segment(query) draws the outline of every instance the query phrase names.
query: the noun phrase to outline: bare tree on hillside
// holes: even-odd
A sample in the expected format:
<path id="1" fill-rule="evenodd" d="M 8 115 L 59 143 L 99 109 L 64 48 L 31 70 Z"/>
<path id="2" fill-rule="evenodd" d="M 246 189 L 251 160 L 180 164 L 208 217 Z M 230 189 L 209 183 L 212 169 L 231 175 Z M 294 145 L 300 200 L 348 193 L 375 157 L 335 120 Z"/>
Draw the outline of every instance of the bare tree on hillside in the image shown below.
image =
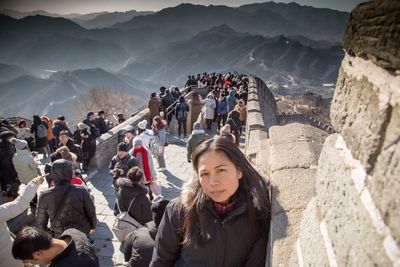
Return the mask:
<path id="1" fill-rule="evenodd" d="M 115 113 L 122 113 L 128 117 L 135 112 L 140 108 L 139 103 L 139 98 L 135 95 L 127 91 L 110 89 L 106 88 L 90 88 L 87 93 L 82 95 L 78 97 L 74 105 L 75 116 L 79 118 L 84 118 L 89 110 L 90 111 L 96 112 L 99 110 L 103 110 L 109 120 L 115 121 L 112 115 Z"/>

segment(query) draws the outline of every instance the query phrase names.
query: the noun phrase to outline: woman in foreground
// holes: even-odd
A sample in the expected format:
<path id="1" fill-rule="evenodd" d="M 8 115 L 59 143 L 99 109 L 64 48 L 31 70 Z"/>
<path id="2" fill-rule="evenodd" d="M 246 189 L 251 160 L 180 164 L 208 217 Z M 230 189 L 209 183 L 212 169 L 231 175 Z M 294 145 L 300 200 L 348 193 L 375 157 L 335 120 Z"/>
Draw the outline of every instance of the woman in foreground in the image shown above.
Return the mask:
<path id="1" fill-rule="evenodd" d="M 196 176 L 186 185 L 179 198 L 175 199 L 168 205 L 158 231 L 153 257 L 150 266 L 154 267 L 163 266 L 265 266 L 266 250 L 269 229 L 270 215 L 270 208 L 269 193 L 267 183 L 250 164 L 240 150 L 229 141 L 220 137 L 216 137 L 200 144 L 192 154 L 192 161 Z"/>

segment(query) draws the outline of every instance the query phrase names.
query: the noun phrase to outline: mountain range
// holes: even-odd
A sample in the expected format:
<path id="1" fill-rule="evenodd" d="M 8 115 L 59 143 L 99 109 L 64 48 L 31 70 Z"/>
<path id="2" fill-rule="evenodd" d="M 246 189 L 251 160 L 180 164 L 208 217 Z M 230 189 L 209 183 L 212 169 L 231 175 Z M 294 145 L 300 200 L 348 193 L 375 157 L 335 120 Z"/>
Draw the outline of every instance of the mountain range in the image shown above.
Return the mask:
<path id="1" fill-rule="evenodd" d="M 234 8 L 224 6 L 183 4 L 156 12 L 138 12 L 134 10 L 125 12 L 58 15 L 39 10 L 26 13 L 9 10 L 0 10 L 0 19 L 0 114 L 7 116 L 19 115 L 24 116 L 44 112 L 56 115 L 58 109 L 68 112 L 74 97 L 79 97 L 92 87 L 109 88 L 113 90 L 127 90 L 138 95 L 139 99 L 145 100 L 151 91 L 156 91 L 159 86 L 173 84 L 182 85 L 186 80 L 187 75 L 205 72 L 240 72 L 258 75 L 272 85 L 272 90 L 298 93 L 306 89 L 325 93 L 323 83 L 335 83 L 342 56 L 341 39 L 349 13 L 303 6 L 294 3 L 286 4 L 267 2 Z"/>

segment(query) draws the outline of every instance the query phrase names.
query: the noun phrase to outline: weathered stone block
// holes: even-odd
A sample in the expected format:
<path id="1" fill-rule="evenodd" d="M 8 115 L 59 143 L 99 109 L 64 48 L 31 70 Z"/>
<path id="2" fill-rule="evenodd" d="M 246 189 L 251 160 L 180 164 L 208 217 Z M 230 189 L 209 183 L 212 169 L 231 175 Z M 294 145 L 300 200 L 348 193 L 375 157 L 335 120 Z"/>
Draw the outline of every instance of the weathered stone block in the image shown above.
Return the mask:
<path id="1" fill-rule="evenodd" d="M 379 1 L 371 1 L 361 4 L 352 10 L 351 14 L 343 40 L 345 49 L 352 54 L 365 55 L 372 59 L 377 64 L 385 68 L 392 69 L 400 69 L 400 2 L 391 0 L 383 0 Z"/>
<path id="2" fill-rule="evenodd" d="M 291 254 L 291 249 L 296 241 L 298 236 L 299 224 L 300 218 L 301 220 L 302 211 L 296 210 L 279 214 L 271 218 L 271 234 L 270 236 L 272 244 L 271 245 L 272 248 L 270 262 L 272 266 L 286 266 Z"/>
<path id="3" fill-rule="evenodd" d="M 284 170 L 276 171 L 271 175 L 270 179 L 272 186 L 272 215 L 274 215 L 286 211 L 290 211 L 294 209 L 305 209 L 309 201 L 315 194 L 315 181 L 316 169 L 286 169 Z"/>
<path id="4" fill-rule="evenodd" d="M 400 106 L 395 106 L 391 112 L 390 119 L 384 135 L 384 141 L 380 149 L 381 150 L 373 170 L 372 177 L 367 180 L 367 185 L 371 193 L 373 199 L 376 199 L 376 205 L 382 215 L 385 222 L 390 229 L 396 241 L 398 246 L 400 246 L 400 181 L 400 116 Z"/>
<path id="5" fill-rule="evenodd" d="M 350 151 L 347 148 L 342 137 L 336 133 L 327 138 L 321 152 L 317 174 L 317 196 L 322 218 L 326 222 L 328 233 L 333 244 L 334 252 L 336 254 L 338 266 L 391 266 L 392 264 L 387 255 L 384 246 L 384 237 L 377 230 L 372 220 L 380 219 L 376 217 L 372 218 L 366 207 L 371 208 L 371 203 L 367 204 L 362 202 L 359 191 L 367 189 L 362 186 L 362 180 L 363 168 L 360 162 L 352 158 Z"/>
<path id="6" fill-rule="evenodd" d="M 321 148 L 324 141 L 328 134 L 325 132 L 319 129 L 309 125 L 298 123 L 292 123 L 282 126 L 275 126 L 270 128 L 269 132 L 272 144 L 277 144 L 290 143 L 298 141 L 300 142 L 302 141 L 321 144 Z"/>
<path id="7" fill-rule="evenodd" d="M 359 159 L 364 166 L 368 171 L 372 169 L 378 154 L 381 140 L 390 112 L 389 98 L 386 96 L 387 92 L 380 92 L 378 88 L 369 80 L 369 77 L 363 75 L 359 77 L 354 73 L 362 69 L 357 66 L 348 62 L 352 58 L 348 57 L 343 60 L 342 66 L 340 70 L 335 92 L 331 105 L 331 120 L 334 127 L 344 138 L 355 158 Z"/>
<path id="8" fill-rule="evenodd" d="M 298 240 L 299 244 L 294 249 L 301 249 L 301 257 L 303 260 L 302 266 L 329 266 L 329 262 L 326 249 L 322 235 L 320 229 L 320 223 L 321 223 L 318 205 L 317 206 L 318 201 L 316 198 L 312 198 L 309 202 L 305 211 L 304 211 L 302 220 L 300 226 L 299 238 Z"/>

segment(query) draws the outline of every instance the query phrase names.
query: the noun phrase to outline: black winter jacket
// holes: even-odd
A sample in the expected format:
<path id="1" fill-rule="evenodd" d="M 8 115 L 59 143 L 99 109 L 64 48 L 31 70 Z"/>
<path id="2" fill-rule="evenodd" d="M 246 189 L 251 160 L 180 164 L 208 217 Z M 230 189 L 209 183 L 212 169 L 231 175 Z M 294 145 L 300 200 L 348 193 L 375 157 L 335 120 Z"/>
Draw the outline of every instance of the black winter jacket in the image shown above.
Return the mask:
<path id="1" fill-rule="evenodd" d="M 74 153 L 77 157 L 77 162 L 82 162 L 83 158 L 82 150 L 81 150 L 80 146 L 75 144 L 71 138 L 66 144 L 70 152 Z M 60 147 L 64 145 L 60 142 L 57 147 L 59 148 Z"/>
<path id="2" fill-rule="evenodd" d="M 209 234 L 209 239 L 202 247 L 192 244 L 182 246 L 183 236 L 182 230 L 183 214 L 180 198 L 172 200 L 167 207 L 159 228 L 156 239 L 152 260 L 150 266 L 154 267 L 169 266 L 184 266 L 197 267 L 204 266 L 233 267 L 238 266 L 264 267 L 265 265 L 268 229 L 266 221 L 262 223 L 256 222 L 254 217 L 250 216 L 248 204 L 244 193 L 240 193 L 234 208 L 222 222 L 220 218 L 216 213 L 214 209 L 212 200 L 208 200 L 202 211 L 206 215 L 207 225 L 207 231 Z"/>
<path id="3" fill-rule="evenodd" d="M 41 192 L 39 196 L 38 207 L 36 213 L 36 220 L 38 227 L 44 230 L 47 230 L 47 224 L 49 219 L 51 223 L 51 228 L 54 232 L 54 238 L 60 236 L 66 229 L 73 228 L 77 229 L 88 235 L 91 229 L 95 229 L 97 222 L 94 203 L 93 203 L 88 192 L 84 187 L 66 184 L 60 185 L 56 183 L 55 186 Z M 70 191 L 68 196 L 65 201 L 63 207 L 60 207 L 64 194 L 67 190 Z M 55 218 L 58 209 L 62 209 L 58 218 L 55 222 L 54 220 L 54 216 Z"/>
<path id="4" fill-rule="evenodd" d="M 51 267 L 99 267 L 99 263 L 97 255 L 95 253 L 94 246 L 84 234 L 76 229 L 69 229 L 64 231 L 59 238 L 62 239 L 69 237 L 71 240 L 66 249 L 64 250 L 52 260 L 52 263 L 48 266 Z"/>
<path id="5" fill-rule="evenodd" d="M 94 123 L 97 128 L 99 131 L 99 135 L 101 135 L 107 132 L 108 132 L 109 128 L 105 120 L 106 119 L 100 118 L 96 118 Z"/>
<path id="6" fill-rule="evenodd" d="M 0 141 L 0 178 L 4 184 L 11 184 L 17 180 L 17 174 L 12 161 L 13 156 L 16 151 L 14 145 L 8 142 L 6 142 Z"/>
<path id="7" fill-rule="evenodd" d="M 120 178 L 116 181 L 119 188 L 117 195 L 118 204 L 120 211 L 127 211 L 129 206 L 132 199 L 135 198 L 132 204 L 131 208 L 128 212 L 132 218 L 133 218 L 143 226 L 148 222 L 152 221 L 151 202 L 146 195 L 148 191 L 147 187 L 141 184 L 132 181 L 126 178 Z"/>

